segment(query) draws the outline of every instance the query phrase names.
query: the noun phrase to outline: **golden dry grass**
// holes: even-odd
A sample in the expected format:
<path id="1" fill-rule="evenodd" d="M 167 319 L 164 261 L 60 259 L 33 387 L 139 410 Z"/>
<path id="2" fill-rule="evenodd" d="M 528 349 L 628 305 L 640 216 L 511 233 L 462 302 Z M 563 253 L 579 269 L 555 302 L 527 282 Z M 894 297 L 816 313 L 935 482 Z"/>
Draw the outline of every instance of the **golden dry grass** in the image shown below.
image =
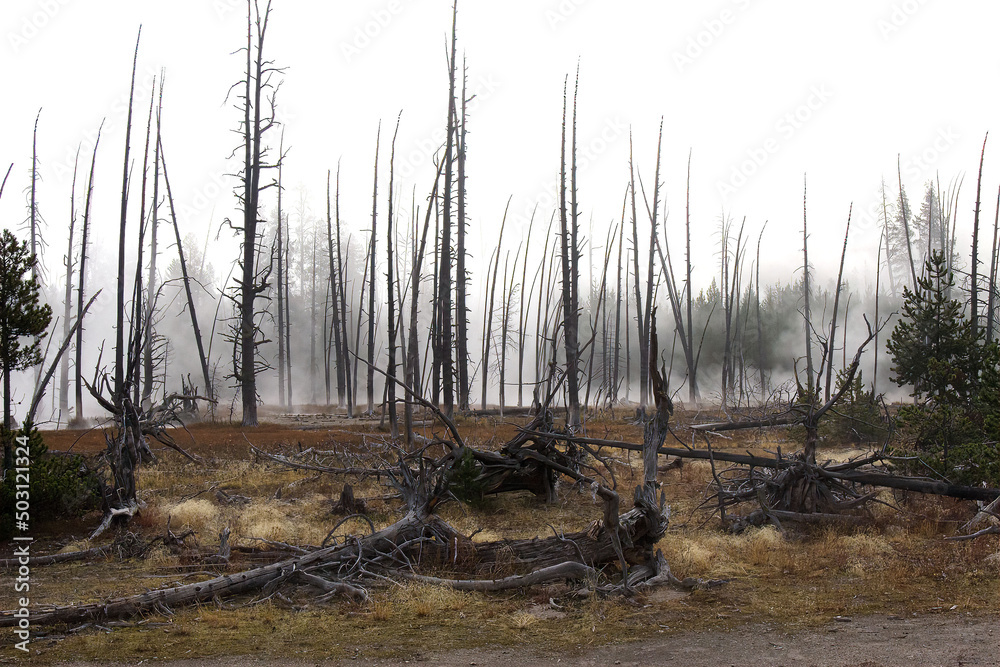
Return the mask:
<path id="1" fill-rule="evenodd" d="M 881 499 L 902 506 L 903 512 L 877 505 L 868 524 L 856 527 L 820 526 L 786 537 L 770 526 L 730 536 L 696 510 L 712 477 L 708 463 L 687 461 L 683 467 L 660 475 L 673 514 L 669 531 L 659 544 L 676 576 L 731 580 L 727 586 L 680 596 L 643 595 L 638 606 L 616 599 L 573 599 L 562 583 L 527 591 L 492 594 L 462 593 L 444 587 L 409 583 L 372 589 L 370 602 L 360 605 L 340 600 L 317 606 L 312 589 L 289 591 L 293 607 L 271 601 L 247 606 L 248 600 L 179 610 L 175 617 L 150 620 L 167 624 L 150 633 L 148 624 L 105 633 L 86 631 L 46 647 L 40 659 L 114 660 L 225 655 L 289 655 L 283 647 L 293 646 L 302 659 L 348 658 L 356 647 L 366 646 L 368 655 L 389 656 L 426 648 L 430 631 L 436 648 L 484 645 L 501 633 L 512 642 L 553 650 L 585 645 L 612 636 L 625 640 L 649 635 L 662 625 L 675 630 L 731 627 L 748 621 L 768 621 L 792 627 L 819 623 L 837 614 L 924 612 L 956 606 L 956 613 L 986 613 L 995 609 L 1000 560 L 996 537 L 958 544 L 941 539 L 972 514 L 968 503 L 918 496 L 895 498 L 886 491 Z M 229 527 L 233 545 L 253 546 L 255 537 L 298 544 L 320 544 L 340 518 L 330 514 L 330 504 L 347 480 L 367 503 L 377 529 L 397 519 L 398 502 L 381 498 L 390 491 L 372 478 L 366 481 L 285 469 L 253 460 L 238 429 L 214 424 L 192 427 L 205 465 L 193 465 L 170 453 L 140 471 L 139 485 L 146 507 L 132 526 L 148 539 L 164 533 L 168 516 L 172 530 L 195 529 L 202 550 L 213 551 L 221 529 Z M 143 561 L 62 564 L 37 572 L 36 603 L 91 602 L 211 576 L 167 548 L 157 547 Z M 549 506 L 526 494 L 508 494 L 473 507 L 445 504 L 439 513 L 461 533 L 476 533 L 474 541 L 550 536 L 553 527 L 568 532 L 586 528 L 604 509 L 589 493 L 564 484 L 557 502 Z M 265 450 L 292 453 L 302 446 L 360 447 L 363 439 L 383 437 L 367 423 L 331 431 L 298 431 L 285 426 L 268 425 L 247 436 Z M 516 428 L 489 418 L 461 418 L 459 428 L 478 446 L 496 446 Z M 639 455 L 603 450 L 615 459 L 614 472 L 625 503 L 640 472 Z M 596 437 L 640 441 L 637 425 L 609 419 L 589 424 Z M 757 435 L 712 443 L 720 449 L 763 452 L 776 447 Z M 366 522 L 353 520 L 336 529 L 337 538 L 370 531 Z M 564 615 L 554 619 L 532 611 L 556 598 Z M 214 490 L 250 497 L 250 504 L 222 504 Z M 54 534 L 38 547 L 56 550 L 69 544 L 64 535 Z M 490 575 L 510 574 L 501 561 Z M 235 555 L 230 572 L 245 567 Z M 87 546 L 78 539 L 66 548 Z"/>

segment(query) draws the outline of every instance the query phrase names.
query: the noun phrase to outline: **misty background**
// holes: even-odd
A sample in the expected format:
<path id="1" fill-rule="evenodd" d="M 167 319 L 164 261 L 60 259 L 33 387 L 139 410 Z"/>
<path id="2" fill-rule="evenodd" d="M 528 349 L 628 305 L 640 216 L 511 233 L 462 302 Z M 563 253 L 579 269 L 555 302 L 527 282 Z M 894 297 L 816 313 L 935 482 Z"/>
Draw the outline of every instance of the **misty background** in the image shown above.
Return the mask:
<path id="1" fill-rule="evenodd" d="M 989 2 L 852 1 L 830 4 L 742 0 L 702 3 L 516 0 L 502 4 L 460 4 L 458 33 L 468 72 L 469 114 L 470 347 L 475 363 L 472 398 L 477 404 L 483 371 L 478 359 L 488 299 L 486 280 L 505 210 L 509 211 L 499 261 L 511 267 L 508 283 L 494 310 L 488 399 L 497 401 L 502 304 L 515 311 L 526 298 L 557 200 L 563 82 L 580 65 L 579 119 L 581 224 L 585 233 L 582 332 L 585 340 L 603 276 L 609 300 L 594 327 L 602 344 L 616 303 L 614 226 L 621 223 L 631 154 L 647 191 L 652 189 L 660 121 L 664 124 L 661 175 L 667 217 L 660 236 L 682 259 L 689 156 L 696 333 L 705 331 L 699 385 L 708 402 L 719 393 L 723 302 L 721 263 L 725 227 L 746 242 L 737 313 L 746 334 L 740 344 L 750 367 L 763 355 L 770 387 L 786 382 L 804 349 L 801 309 L 803 180 L 807 176 L 815 325 L 827 327 L 845 226 L 853 204 L 846 264 L 847 338 L 836 341 L 838 362 L 851 358 L 864 330 L 863 312 L 873 319 L 877 266 L 883 265 L 881 315 L 890 314 L 905 282 L 899 234 L 899 180 L 906 193 L 917 252 L 943 227 L 954 237 L 959 283 L 968 268 L 978 158 L 998 102 L 992 81 L 1000 63 L 992 33 L 1000 8 Z M 140 144 L 154 79 L 165 73 L 163 139 L 188 267 L 201 286 L 194 293 L 205 335 L 209 335 L 222 416 L 237 393 L 223 376 L 231 369 L 231 347 L 221 338 L 233 308 L 219 294 L 230 285 L 239 245 L 224 220 L 237 218 L 238 112 L 226 94 L 241 77 L 246 5 L 238 0 L 186 1 L 172 3 L 60 0 L 8 1 L 0 29 L 9 99 L 0 111 L 0 158 L 13 168 L 0 207 L 2 223 L 25 237 L 33 128 L 37 114 L 45 298 L 60 315 L 74 162 L 79 149 L 78 194 L 103 119 L 95 172 L 88 292 L 106 288 L 86 320 L 83 373 L 111 359 L 119 191 L 132 51 L 141 24 L 133 149 Z M 327 171 L 339 168 L 349 297 L 358 300 L 369 232 L 376 133 L 381 120 L 380 215 L 386 214 L 389 140 L 396 116 L 403 111 L 396 146 L 395 193 L 399 246 L 405 271 L 410 220 L 426 203 L 444 134 L 448 99 L 446 52 L 452 3 L 439 0 L 310 3 L 303 0 L 275 0 L 267 53 L 285 72 L 277 101 L 286 145 L 284 208 L 288 218 L 294 403 L 326 403 L 321 364 L 325 265 L 312 251 L 325 232 Z M 155 327 L 165 353 L 166 390 L 179 391 L 181 375 L 200 376 L 177 282 L 176 247 L 160 246 L 159 265 L 164 287 Z M 982 216 L 990 221 L 999 174 L 987 143 Z M 661 350 L 671 350 L 673 324 L 662 289 L 658 295 Z M 878 391 L 906 395 L 890 382 L 884 346 L 891 324 L 879 341 Z M 264 194 L 265 243 L 274 235 L 276 202 L 273 188 Z M 264 404 L 277 401 L 277 376 L 273 369 L 258 382 Z M 526 380 L 534 381 L 535 319 L 529 318 Z M 618 398 L 637 399 L 637 354 L 631 354 L 632 382 L 623 382 Z M 683 365 L 677 349 L 669 386 L 683 397 Z M 16 400 L 30 394 L 33 372 L 15 377 Z M 757 268 L 765 339 L 757 341 Z M 53 411 L 51 387 L 41 417 L 67 421 Z M 375 273 L 386 290 L 383 240 Z M 875 374 L 874 349 L 865 357 L 865 381 Z M 508 330 L 507 354 L 515 355 L 522 341 Z M 384 320 L 379 320 L 380 362 L 385 360 Z M 611 352 L 606 344 L 596 348 L 598 369 Z M 516 403 L 517 387 L 507 386 L 507 405 Z M 265 359 L 275 359 L 276 344 L 261 348 Z M 172 239 L 172 228 L 163 223 L 160 239 Z M 352 327 L 362 308 L 351 303 Z M 139 196 L 129 197 L 137 220 Z M 632 246 L 626 228 L 624 257 Z"/>

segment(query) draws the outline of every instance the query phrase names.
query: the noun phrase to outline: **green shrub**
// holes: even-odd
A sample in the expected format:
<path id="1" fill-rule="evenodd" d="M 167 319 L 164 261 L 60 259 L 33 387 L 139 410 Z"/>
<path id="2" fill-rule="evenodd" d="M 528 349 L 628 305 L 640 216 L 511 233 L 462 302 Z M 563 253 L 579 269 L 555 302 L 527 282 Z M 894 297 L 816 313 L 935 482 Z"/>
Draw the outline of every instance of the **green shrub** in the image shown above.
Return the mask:
<path id="1" fill-rule="evenodd" d="M 76 455 L 64 456 L 49 453 L 40 432 L 30 424 L 25 424 L 20 434 L 27 434 L 30 457 L 30 522 L 33 526 L 40 522 L 79 515 L 91 509 L 99 507 L 99 487 L 96 477 L 87 469 L 81 456 Z M 13 535 L 17 477 L 13 470 L 8 470 L 0 487 L 0 507 L 4 510 L 0 520 L 0 538 L 7 539 Z M 15 444 L 18 433 L 4 430 L 0 435 L 4 440 Z"/>
<path id="2" fill-rule="evenodd" d="M 871 388 L 866 389 L 860 369 L 843 395 L 841 399 L 821 423 L 820 436 L 837 444 L 850 444 L 854 445 L 883 441 L 889 432 L 876 395 Z M 843 388 L 846 378 L 844 372 L 837 372 L 837 393 Z"/>
<path id="3" fill-rule="evenodd" d="M 462 456 L 452 467 L 446 475 L 446 481 L 450 492 L 461 501 L 473 504 L 482 503 L 484 496 L 484 484 L 480 477 L 480 467 L 473 455 L 472 450 L 467 448 L 463 452 Z"/>

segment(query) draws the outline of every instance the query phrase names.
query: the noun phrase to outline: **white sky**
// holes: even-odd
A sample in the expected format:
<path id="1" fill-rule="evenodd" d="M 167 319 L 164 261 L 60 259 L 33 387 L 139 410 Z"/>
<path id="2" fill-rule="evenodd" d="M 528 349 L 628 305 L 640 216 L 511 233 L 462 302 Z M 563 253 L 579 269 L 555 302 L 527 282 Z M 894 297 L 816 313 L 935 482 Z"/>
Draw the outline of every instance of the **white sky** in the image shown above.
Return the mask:
<path id="1" fill-rule="evenodd" d="M 460 7 L 460 42 L 469 60 L 470 88 L 480 96 L 470 124 L 469 190 L 472 227 L 484 229 L 483 245 L 489 247 L 510 194 L 516 222 L 544 196 L 558 171 L 562 79 L 581 61 L 580 123 L 582 211 L 599 229 L 618 216 L 627 179 L 628 127 L 634 132 L 637 164 L 651 187 L 658 119 L 664 116 L 664 181 L 672 229 L 682 222 L 687 150 L 693 149 L 692 213 L 697 228 L 696 259 L 702 277 L 714 270 L 713 235 L 723 211 L 738 220 L 746 215 L 751 235 L 768 219 L 766 272 L 775 280 L 787 279 L 801 226 L 802 177 L 808 171 L 815 262 L 821 274 L 832 273 L 849 204 L 865 209 L 874 203 L 881 176 L 893 181 L 899 152 L 911 200 L 919 200 L 923 182 L 939 173 L 943 184 L 965 172 L 960 223 L 969 227 L 979 147 L 997 111 L 996 77 L 1000 56 L 995 37 L 1000 5 L 989 1 L 846 0 L 836 3 L 777 0 L 720 0 L 713 2 L 574 0 L 509 0 L 499 3 L 466 0 Z M 53 243 L 65 233 L 73 152 L 108 117 L 99 163 L 95 216 L 105 228 L 105 242 L 115 233 L 125 110 L 135 31 L 143 25 L 139 67 L 140 101 L 133 144 L 139 156 L 151 75 L 166 67 L 165 142 L 176 200 L 183 207 L 182 226 L 201 235 L 235 210 L 227 157 L 236 143 L 237 110 L 223 103 L 228 87 L 240 77 L 241 57 L 231 54 L 245 39 L 242 0 L 7 0 L 0 29 L 6 99 L 0 114 L 0 161 L 15 164 L 0 210 L 5 227 L 23 221 L 34 115 L 43 106 L 38 143 L 44 181 L 41 204 Z M 431 187 L 426 151 L 443 133 L 446 99 L 445 41 L 451 17 L 447 0 L 275 1 L 268 51 L 287 70 L 279 100 L 291 151 L 286 169 L 291 202 L 303 187 L 313 213 L 323 212 L 326 170 L 343 158 L 344 216 L 357 231 L 366 228 L 376 125 L 382 118 L 385 149 L 398 111 L 403 110 L 397 160 L 406 204 L 415 185 L 420 199 Z M 872 264 L 879 232 L 861 218 L 851 243 L 854 268 Z M 987 150 L 986 200 L 990 214 L 999 171 Z"/>
<path id="2" fill-rule="evenodd" d="M 619 215 L 628 177 L 628 131 L 634 132 L 636 162 L 648 190 L 652 185 L 658 124 L 664 118 L 663 173 L 670 239 L 681 241 L 687 152 L 693 149 L 692 212 L 697 291 L 716 273 L 719 222 L 723 214 L 746 222 L 752 240 L 768 220 L 762 264 L 767 282 L 794 280 L 800 260 L 803 174 L 808 173 L 811 257 L 821 286 L 833 283 L 848 206 L 855 205 L 848 274 L 855 288 L 872 283 L 879 229 L 874 225 L 880 179 L 895 183 L 897 154 L 902 155 L 903 179 L 916 211 L 925 181 L 939 177 L 943 186 L 965 174 L 959 209 L 959 248 L 968 253 L 979 151 L 998 109 L 1000 3 L 989 0 L 844 0 L 834 3 L 797 0 L 620 0 L 463 0 L 460 7 L 459 42 L 468 59 L 470 90 L 478 95 L 470 119 L 468 171 L 474 290 L 480 286 L 508 196 L 513 196 L 506 247 L 516 248 L 531 209 L 539 203 L 539 239 L 554 206 L 564 77 L 580 64 L 580 197 L 585 227 L 592 218 L 598 245 Z M 133 155 L 138 173 L 152 76 L 165 67 L 164 142 L 183 232 L 214 239 L 223 218 L 235 215 L 233 151 L 240 112 L 224 102 L 228 87 L 241 78 L 242 57 L 232 53 L 245 43 L 244 0 L 6 0 L 0 24 L 0 58 L 5 99 L 0 109 L 0 168 L 15 163 L 0 206 L 2 226 L 17 227 L 25 220 L 32 123 L 40 106 L 41 212 L 47 221 L 49 277 L 58 285 L 66 233 L 73 157 L 81 141 L 80 193 L 96 128 L 106 117 L 93 211 L 96 269 L 108 272 L 114 264 L 127 96 L 136 32 L 142 24 Z M 383 121 L 380 210 L 384 215 L 389 143 L 396 115 L 404 111 L 396 155 L 404 222 L 414 186 L 421 204 L 434 179 L 428 155 L 442 142 L 447 106 L 446 41 L 450 26 L 450 0 L 275 0 L 267 54 L 287 70 L 278 100 L 286 130 L 288 207 L 293 212 L 304 193 L 311 216 L 324 215 L 326 171 L 342 160 L 342 213 L 359 246 L 370 221 L 372 164 L 377 124 Z M 985 219 L 991 222 L 1000 174 L 999 135 L 987 148 L 983 198 Z M 227 231 L 208 257 L 223 278 L 236 255 L 236 245 Z M 273 189 L 264 210 L 273 211 Z"/>

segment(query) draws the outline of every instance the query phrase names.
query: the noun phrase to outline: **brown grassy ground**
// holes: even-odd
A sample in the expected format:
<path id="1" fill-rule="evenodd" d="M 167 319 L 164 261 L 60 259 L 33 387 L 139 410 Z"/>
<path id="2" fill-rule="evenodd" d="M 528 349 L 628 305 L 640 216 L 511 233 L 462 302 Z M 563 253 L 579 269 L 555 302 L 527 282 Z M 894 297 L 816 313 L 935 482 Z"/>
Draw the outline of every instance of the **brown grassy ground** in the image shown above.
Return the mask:
<path id="1" fill-rule="evenodd" d="M 692 631 L 722 631 L 763 623 L 790 630 L 818 627 L 836 616 L 889 615 L 978 616 L 996 610 L 999 561 L 996 538 L 957 543 L 942 540 L 971 515 L 971 505 L 939 498 L 882 496 L 898 510 L 881 505 L 864 525 L 815 527 L 786 537 L 769 527 L 734 536 L 719 531 L 717 520 L 698 510 L 711 475 L 706 463 L 690 462 L 659 476 L 673 511 L 670 530 L 659 544 L 677 577 L 729 578 L 730 583 L 712 590 L 684 593 L 663 589 L 631 599 L 573 599 L 563 584 L 499 594 L 472 594 L 426 585 L 391 585 L 375 590 L 365 605 L 339 601 L 316 605 L 309 589 L 287 591 L 289 602 L 240 600 L 180 610 L 118 628 L 37 629 L 34 660 L 139 661 L 234 655 L 279 656 L 288 659 L 390 658 L 465 647 L 529 647 L 540 652 L 563 651 Z M 181 445 L 206 458 L 203 466 L 191 464 L 168 450 L 157 450 L 161 461 L 142 469 L 138 485 L 146 508 L 133 525 L 147 540 L 164 532 L 168 516 L 174 533 L 190 527 L 204 551 L 215 549 L 221 529 L 230 527 L 234 545 L 252 545 L 257 538 L 318 545 L 338 519 L 329 510 L 345 480 L 336 476 L 285 470 L 252 459 L 246 440 L 268 451 L 291 453 L 305 448 L 379 451 L 387 439 L 376 423 L 318 416 L 272 417 L 274 421 L 252 430 L 224 424 L 198 424 L 174 435 Z M 158 547 L 145 560 L 112 560 L 38 568 L 32 575 L 32 604 L 89 602 L 213 576 L 217 571 Z M 602 513 L 599 500 L 565 486 L 556 504 L 546 505 L 528 495 L 511 494 L 471 507 L 448 504 L 440 510 L 444 518 L 477 541 L 550 535 L 553 527 L 566 531 L 582 529 Z M 35 553 L 78 549 L 99 516 L 40 528 Z M 494 447 L 514 433 L 515 421 L 469 417 L 458 422 L 470 445 Z M 376 480 L 351 480 L 357 496 L 367 500 L 371 517 L 378 528 L 396 520 L 398 504 Z M 774 448 L 795 449 L 787 433 L 746 433 L 712 442 L 716 448 L 761 452 Z M 46 433 L 49 448 L 93 453 L 104 446 L 100 431 Z M 640 428 L 620 417 L 592 421 L 588 432 L 595 437 L 641 441 Z M 620 489 L 629 489 L 640 470 L 639 455 L 608 451 Z M 252 498 L 246 507 L 220 505 L 211 488 Z M 337 530 L 342 535 L 367 529 L 354 521 Z M 235 556 L 229 572 L 250 566 Z M 826 452 L 833 458 L 850 453 L 842 448 Z M 0 661 L 14 653 L 4 646 Z"/>

